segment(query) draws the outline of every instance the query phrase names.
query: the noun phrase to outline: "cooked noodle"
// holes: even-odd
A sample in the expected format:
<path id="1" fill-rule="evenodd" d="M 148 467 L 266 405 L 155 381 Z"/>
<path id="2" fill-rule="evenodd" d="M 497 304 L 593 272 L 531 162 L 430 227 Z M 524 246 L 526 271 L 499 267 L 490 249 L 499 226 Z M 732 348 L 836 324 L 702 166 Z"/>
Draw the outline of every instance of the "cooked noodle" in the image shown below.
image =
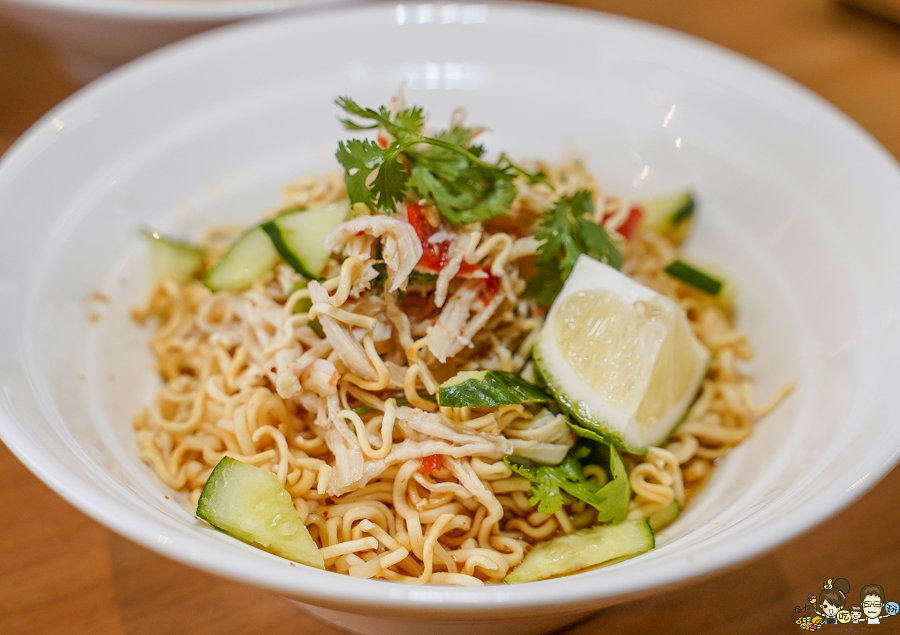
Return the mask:
<path id="1" fill-rule="evenodd" d="M 540 514 L 528 502 L 529 481 L 512 473 L 501 459 L 515 450 L 562 458 L 572 442 L 563 418 L 547 410 L 508 405 L 488 412 L 466 408 L 440 408 L 425 396 L 458 371 L 478 368 L 522 372 L 542 323 L 542 314 L 521 297 L 525 284 L 520 272 L 538 248 L 532 235 L 540 216 L 559 196 L 587 186 L 595 193 L 599 213 L 621 214 L 621 201 L 603 194 L 580 164 L 541 167 L 554 186 L 519 184 L 519 196 L 508 217 L 453 235 L 449 261 L 435 282 L 406 281 L 417 260 L 404 250 L 407 225 L 387 217 L 357 217 L 353 236 L 341 244 L 349 257 L 328 264 L 327 280 L 296 291 L 299 275 L 282 263 L 267 278 L 245 291 L 212 293 L 196 280 L 181 286 L 165 278 L 157 284 L 135 319 L 158 324 L 149 342 L 163 386 L 135 419 L 140 455 L 170 488 L 187 492 L 195 504 L 213 467 L 226 455 L 273 472 L 286 487 L 330 569 L 353 576 L 413 583 L 472 585 L 501 581 L 524 557 L 530 543 L 594 524 L 597 512 L 583 502 L 569 500 L 557 514 Z M 626 246 L 624 273 L 681 303 L 699 340 L 713 353 L 703 390 L 687 417 L 662 448 L 652 448 L 642 457 L 625 457 L 634 494 L 627 516 L 644 517 L 676 500 L 683 504 L 708 477 L 714 461 L 751 434 L 753 421 L 764 413 L 751 402 L 752 382 L 737 366 L 752 357 L 748 341 L 718 304 L 663 274 L 663 267 L 677 255 L 677 248 L 662 236 L 646 229 Z M 297 180 L 286 189 L 287 205 L 315 205 L 347 198 L 338 174 Z M 374 246 L 380 240 L 389 278 L 382 289 L 372 290 Z M 206 240 L 212 262 L 221 255 L 234 230 L 212 232 Z M 607 478 L 603 470 L 589 465 L 584 474 L 599 485 Z M 426 475 L 422 458 L 441 455 L 440 465 Z M 298 301 L 312 301 L 308 313 L 294 313 Z M 310 323 L 316 318 L 327 336 L 323 340 Z M 398 405 L 396 397 L 403 394 L 409 405 Z"/>

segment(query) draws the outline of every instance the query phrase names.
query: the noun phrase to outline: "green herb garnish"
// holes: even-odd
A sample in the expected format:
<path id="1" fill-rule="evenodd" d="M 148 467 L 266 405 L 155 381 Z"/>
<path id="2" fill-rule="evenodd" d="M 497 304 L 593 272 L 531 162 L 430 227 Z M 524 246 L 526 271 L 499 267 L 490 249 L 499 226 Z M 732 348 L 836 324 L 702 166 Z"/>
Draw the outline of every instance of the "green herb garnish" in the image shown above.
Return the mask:
<path id="1" fill-rule="evenodd" d="M 487 371 L 461 371 L 441 385 L 438 393 L 440 406 L 457 407 L 491 408 L 503 405 L 546 402 L 552 400 L 544 391 L 524 379 L 517 373 L 495 370 Z"/>
<path id="2" fill-rule="evenodd" d="M 345 184 L 352 203 L 362 202 L 375 212 L 392 213 L 409 190 L 432 203 L 441 215 L 453 225 L 483 221 L 507 212 L 517 194 L 513 180 L 521 174 L 536 182 L 542 178 L 517 166 L 503 153 L 495 164 L 482 160 L 483 147 L 471 144 L 475 131 L 458 125 L 433 137 L 423 135 L 424 115 L 420 107 L 407 108 L 393 115 L 384 105 L 377 110 L 362 107 L 348 97 L 340 97 L 335 101 L 346 113 L 364 122 L 351 119 L 341 119 L 348 130 L 371 130 L 381 128 L 394 138 L 385 148 L 368 139 L 355 139 L 339 143 L 336 157 L 345 170 Z"/>
<path id="3" fill-rule="evenodd" d="M 623 462 L 614 448 L 598 442 L 593 449 L 588 443 L 580 442 L 571 448 L 562 462 L 556 466 L 538 464 L 518 457 L 505 457 L 504 462 L 515 472 L 532 482 L 529 504 L 537 506 L 539 512 L 551 514 L 561 509 L 564 502 L 563 492 L 594 507 L 597 511 L 599 522 L 619 523 L 623 520 L 627 511 L 630 494 L 626 471 Z M 604 485 L 598 486 L 584 477 L 583 463 L 599 463 L 607 472 L 609 479 Z M 595 460 L 583 461 L 590 458 Z"/>
<path id="4" fill-rule="evenodd" d="M 591 193 L 586 190 L 580 190 L 570 197 L 561 197 L 541 220 L 539 230 L 534 237 L 541 242 L 536 262 L 539 273 L 528 282 L 525 293 L 541 306 L 549 306 L 560 292 L 579 255 L 586 254 L 620 270 L 622 263 L 622 253 L 604 227 L 593 221 L 594 206 Z"/>
<path id="5" fill-rule="evenodd" d="M 425 285 L 435 282 L 439 276 L 433 273 L 423 272 L 415 269 L 410 272 L 408 279 L 408 283 L 417 283 Z"/>

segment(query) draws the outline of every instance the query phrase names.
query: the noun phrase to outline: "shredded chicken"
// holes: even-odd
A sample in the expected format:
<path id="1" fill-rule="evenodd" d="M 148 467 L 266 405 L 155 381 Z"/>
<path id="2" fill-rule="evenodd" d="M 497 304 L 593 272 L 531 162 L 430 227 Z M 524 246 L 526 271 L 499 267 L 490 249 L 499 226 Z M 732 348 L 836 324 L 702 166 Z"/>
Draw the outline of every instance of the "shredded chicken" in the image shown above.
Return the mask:
<path id="1" fill-rule="evenodd" d="M 388 272 L 388 290 L 392 292 L 405 288 L 408 277 L 422 256 L 423 250 L 414 228 L 400 215 L 390 216 L 377 215 L 358 217 L 342 224 L 324 238 L 323 243 L 330 251 L 335 251 L 358 235 L 362 234 L 382 239 L 382 256 Z M 356 256 L 371 255 L 366 248 L 358 248 Z"/>

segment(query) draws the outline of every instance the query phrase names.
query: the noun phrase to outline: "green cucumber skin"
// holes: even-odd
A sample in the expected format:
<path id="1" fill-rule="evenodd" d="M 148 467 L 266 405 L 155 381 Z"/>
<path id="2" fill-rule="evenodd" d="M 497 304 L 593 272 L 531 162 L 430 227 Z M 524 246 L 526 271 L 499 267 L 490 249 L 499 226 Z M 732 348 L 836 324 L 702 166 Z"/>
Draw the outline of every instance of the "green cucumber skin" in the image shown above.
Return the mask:
<path id="1" fill-rule="evenodd" d="M 172 238 L 148 229 L 143 229 L 140 233 L 153 243 L 157 243 L 164 244 L 172 248 L 193 253 L 202 257 L 205 253 L 203 248 L 188 242 Z"/>
<path id="2" fill-rule="evenodd" d="M 180 284 L 184 284 L 202 269 L 205 256 L 205 252 L 201 247 L 162 235 L 157 232 L 145 229 L 141 232 L 149 242 L 151 267 L 156 281 L 168 275 L 173 278 Z"/>
<path id="3" fill-rule="evenodd" d="M 440 386 L 438 403 L 443 407 L 464 407 L 489 408 L 504 405 L 545 402 L 550 400 L 549 396 L 514 373 L 499 371 L 482 371 L 480 379 L 477 375 L 455 384 L 452 378 Z"/>
<path id="4" fill-rule="evenodd" d="M 601 525 L 538 543 L 519 565 L 506 577 L 505 582 L 510 584 L 536 581 L 576 572 L 612 561 L 635 556 L 653 549 L 655 545 L 655 538 L 647 519 L 626 521 L 615 525 Z"/>
<path id="5" fill-rule="evenodd" d="M 664 232 L 678 228 L 683 223 L 692 219 L 696 208 L 695 198 L 690 190 L 680 193 L 643 201 L 638 203 L 650 216 L 647 220 L 658 229 Z M 671 201 L 675 202 L 667 209 L 661 211 L 663 201 L 667 202 Z"/>
<path id="6" fill-rule="evenodd" d="M 259 230 L 261 237 L 268 237 L 262 227 L 257 225 L 248 229 L 237 238 L 222 257 L 203 279 L 204 284 L 212 291 L 239 291 L 249 287 L 267 271 L 271 270 L 278 263 L 278 254 L 270 240 L 263 241 L 252 235 Z M 240 253 L 255 250 L 258 253 Z"/>
<path id="7" fill-rule="evenodd" d="M 302 298 L 295 304 L 294 311 L 295 314 L 299 314 L 308 313 L 311 308 L 313 304 L 311 298 Z"/>
<path id="8" fill-rule="evenodd" d="M 296 271 L 307 279 L 317 279 L 321 274 L 328 255 L 319 241 L 346 219 L 349 212 L 349 203 L 342 201 L 312 208 L 297 210 L 289 210 L 281 213 L 271 220 L 262 224 L 263 229 L 269 236 L 280 256 Z M 303 239 L 298 242 L 291 240 L 291 236 L 302 231 Z M 302 223 L 302 229 L 297 225 Z"/>
<path id="9" fill-rule="evenodd" d="M 318 278 L 316 274 L 311 273 L 301 260 L 297 257 L 287 244 L 282 235 L 281 229 L 277 226 L 275 221 L 268 221 L 261 225 L 262 230 L 268 235 L 274 248 L 285 262 L 301 275 L 308 279 L 313 279 Z"/>
<path id="10" fill-rule="evenodd" d="M 674 228 L 693 217 L 695 209 L 695 200 L 693 196 L 690 192 L 686 192 L 683 204 L 670 215 L 668 219 L 669 227 Z"/>
<path id="11" fill-rule="evenodd" d="M 679 503 L 674 499 L 669 505 L 653 513 L 647 518 L 650 528 L 656 533 L 671 525 L 678 517 L 681 511 Z"/>
<path id="12" fill-rule="evenodd" d="M 644 209 L 645 217 L 641 223 L 666 236 L 677 245 L 683 242 L 686 237 L 695 214 L 696 204 L 693 194 L 688 190 L 679 194 L 675 194 L 648 200 L 637 203 Z"/>
<path id="13" fill-rule="evenodd" d="M 675 260 L 667 266 L 664 270 L 668 275 L 679 280 L 692 287 L 713 297 L 717 297 L 725 286 L 722 281 L 708 274 L 695 266 L 688 263 L 682 260 Z"/>
<path id="14" fill-rule="evenodd" d="M 232 468 L 232 461 L 236 461 L 227 456 L 222 458 L 210 474 L 205 485 L 197 504 L 196 515 L 214 526 L 216 521 L 215 504 L 221 484 L 228 470 Z"/>
<path id="15" fill-rule="evenodd" d="M 290 222 L 300 219 L 300 215 L 309 215 L 314 221 L 312 229 L 314 239 L 320 238 L 343 221 L 349 208 L 343 202 L 310 209 L 285 211 L 270 220 L 247 229 L 231 245 L 226 253 L 204 278 L 204 284 L 213 291 L 239 291 L 249 287 L 277 264 L 279 257 L 307 279 L 316 279 L 322 273 L 314 267 L 310 267 L 291 245 L 285 234 Z M 265 248 L 253 234 L 258 231 L 267 238 Z M 257 253 L 240 253 L 248 247 L 254 241 L 252 248 Z"/>
<path id="16" fill-rule="evenodd" d="M 225 456 L 220 461 L 212 471 L 198 501 L 196 515 L 213 526 L 244 542 L 297 562 L 318 568 L 324 568 L 324 562 L 318 549 L 296 510 L 290 496 L 274 474 Z M 279 523 L 293 523 L 296 527 L 294 533 L 286 535 L 278 533 Z"/>
<path id="17" fill-rule="evenodd" d="M 294 314 L 300 314 L 308 313 L 313 304 L 311 298 L 305 297 L 297 301 L 294 307 Z M 321 339 L 325 339 L 325 334 L 317 317 L 311 320 L 307 325 L 314 330 Z M 309 282 L 305 279 L 299 281 L 294 285 L 293 292 L 307 288 Z"/>

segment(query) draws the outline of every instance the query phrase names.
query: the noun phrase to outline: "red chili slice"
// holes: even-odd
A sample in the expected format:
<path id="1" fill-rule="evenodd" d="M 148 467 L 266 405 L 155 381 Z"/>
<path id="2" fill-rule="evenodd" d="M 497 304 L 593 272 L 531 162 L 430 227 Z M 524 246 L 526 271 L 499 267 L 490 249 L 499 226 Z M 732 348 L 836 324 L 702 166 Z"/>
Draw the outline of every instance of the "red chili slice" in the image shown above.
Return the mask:
<path id="1" fill-rule="evenodd" d="M 639 227 L 644 215 L 642 208 L 636 205 L 630 208 L 628 215 L 624 221 L 615 230 L 627 240 L 631 240 L 635 235 Z"/>
<path id="2" fill-rule="evenodd" d="M 422 471 L 424 475 L 429 476 L 434 471 L 442 469 L 442 455 L 436 454 L 434 455 L 427 456 L 422 459 Z"/>
<path id="3" fill-rule="evenodd" d="M 635 236 L 638 229 L 644 216 L 644 212 L 641 206 L 635 205 L 629 209 L 627 217 L 614 230 L 629 242 Z M 606 227 L 608 222 L 613 216 L 613 212 L 606 212 L 603 216 L 600 224 Z"/>
<path id="4" fill-rule="evenodd" d="M 484 279 L 484 287 L 479 296 L 483 306 L 487 306 L 493 299 L 499 291 L 500 285 L 500 280 L 490 272 L 490 267 L 486 266 L 482 270 L 487 274 L 487 278 Z"/>
<path id="5" fill-rule="evenodd" d="M 422 246 L 423 254 L 420 260 L 420 266 L 438 272 L 447 264 L 449 243 L 445 242 L 435 243 L 429 242 L 430 237 L 435 233 L 435 229 L 430 226 L 424 213 L 419 205 L 408 205 L 407 210 L 407 217 L 416 232 Z"/>

